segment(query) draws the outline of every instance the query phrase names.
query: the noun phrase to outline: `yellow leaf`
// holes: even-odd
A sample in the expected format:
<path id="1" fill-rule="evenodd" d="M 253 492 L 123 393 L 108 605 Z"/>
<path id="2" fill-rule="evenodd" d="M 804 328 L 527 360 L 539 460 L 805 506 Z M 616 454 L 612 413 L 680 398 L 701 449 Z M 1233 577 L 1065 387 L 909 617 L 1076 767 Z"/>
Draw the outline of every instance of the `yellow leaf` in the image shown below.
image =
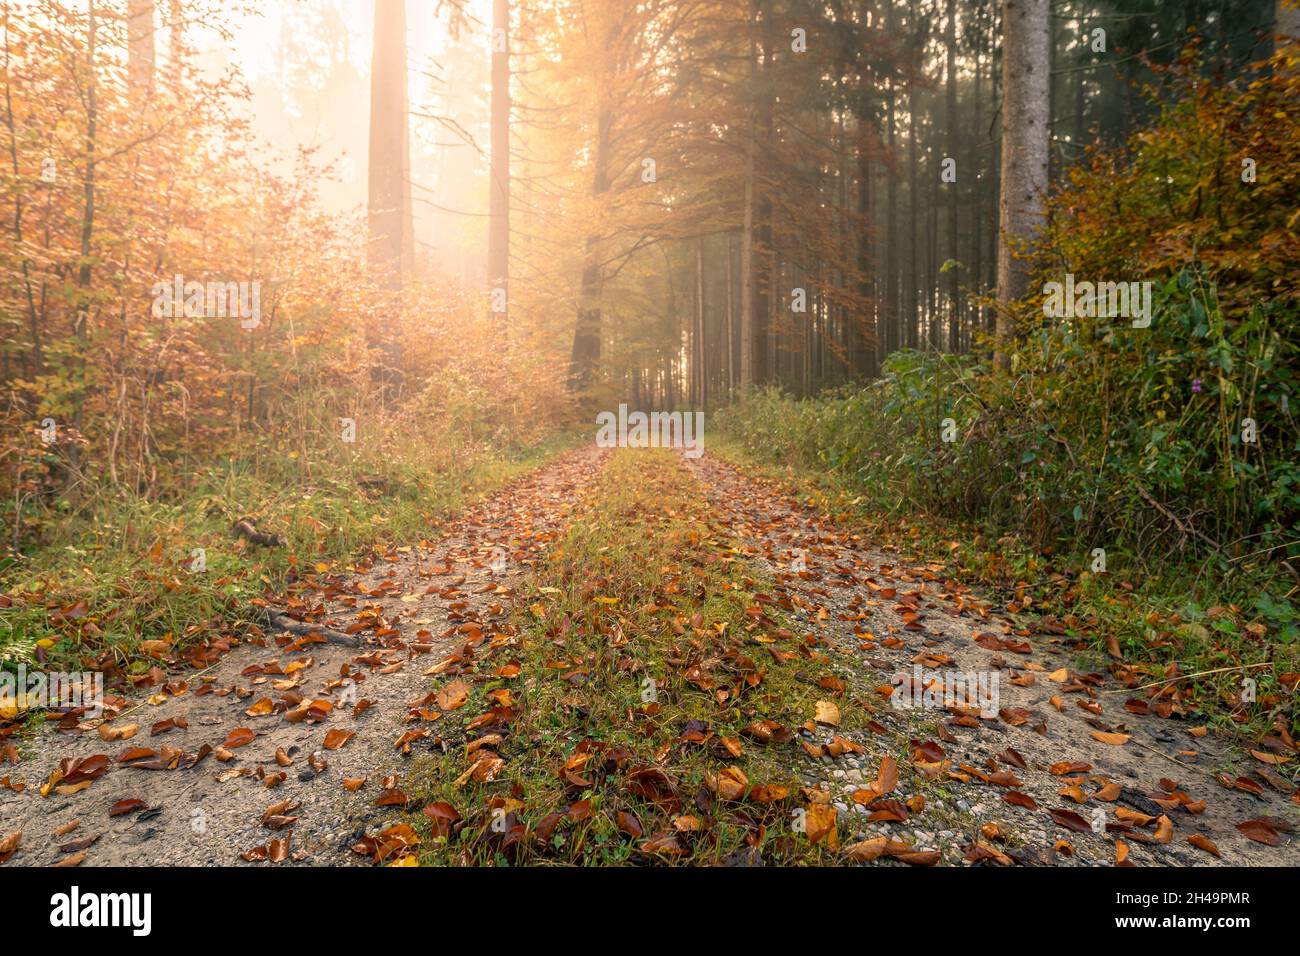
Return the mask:
<path id="1" fill-rule="evenodd" d="M 838 726 L 840 722 L 840 712 L 838 707 L 834 702 L 822 700 L 815 703 L 815 719 L 817 723 L 832 726 Z"/>
<path id="2" fill-rule="evenodd" d="M 1091 736 L 1098 741 L 1104 744 L 1119 746 L 1126 744 L 1131 738 L 1129 734 L 1115 733 L 1108 733 L 1097 731 L 1092 731 Z"/>

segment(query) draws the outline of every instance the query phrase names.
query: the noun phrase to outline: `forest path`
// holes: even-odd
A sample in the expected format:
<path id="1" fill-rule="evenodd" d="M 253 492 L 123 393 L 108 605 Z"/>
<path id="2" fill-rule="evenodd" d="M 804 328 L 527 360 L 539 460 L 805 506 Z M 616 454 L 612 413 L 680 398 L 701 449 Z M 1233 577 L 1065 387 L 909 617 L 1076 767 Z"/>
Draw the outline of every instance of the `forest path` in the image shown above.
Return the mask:
<path id="1" fill-rule="evenodd" d="M 709 518 L 772 583 L 769 594 L 750 599 L 781 609 L 814 661 L 825 658 L 836 678 L 819 685 L 846 720 L 807 721 L 783 744 L 767 744 L 798 781 L 789 808 L 834 807 L 834 836 L 844 860 L 950 864 L 1113 865 L 1121 848 L 1138 865 L 1297 865 L 1300 846 L 1291 830 L 1300 817 L 1293 783 L 1294 752 L 1280 746 L 1278 765 L 1264 763 L 1214 731 L 1193 737 L 1190 719 L 1157 716 L 1158 699 L 1081 660 L 1061 639 L 1017 620 L 931 566 L 877 548 L 767 483 L 707 455 L 682 461 L 672 491 L 706 501 Z M 570 526 L 581 496 L 601 474 L 608 454 L 589 446 L 567 454 L 501 489 L 454 521 L 439 542 L 390 550 L 358 578 L 332 580 L 300 596 L 293 608 L 310 622 L 359 633 L 361 648 L 278 635 L 238 646 L 205 672 L 177 676 L 167 689 L 71 734 L 47 730 L 22 742 L 23 758 L 0 789 L 0 840 L 22 833 L 8 865 L 224 865 L 267 860 L 315 865 L 363 865 L 373 856 L 353 848 L 392 824 L 406 805 L 410 754 L 439 749 L 442 731 L 453 738 L 473 682 L 491 681 L 490 646 L 527 638 L 514 630 L 536 568 Z M 915 667 L 923 668 L 922 685 L 937 674 L 970 673 L 998 691 L 993 707 L 890 706 L 899 673 L 908 687 Z M 701 539 L 692 547 L 714 555 L 732 546 Z M 800 681 L 817 683 L 797 656 L 789 659 Z M 761 649 L 764 627 L 757 621 L 744 640 Z M 513 757 L 488 791 L 511 779 Z M 653 511 L 654 491 L 638 492 Z"/>
<path id="2" fill-rule="evenodd" d="M 775 574 L 786 606 L 856 675 L 839 699 L 839 707 L 873 709 L 879 735 L 860 740 L 869 755 L 896 758 L 900 781 L 893 797 L 926 796 L 921 813 L 882 801 L 866 807 L 852 798 L 865 779 L 839 757 L 821 756 L 819 769 L 840 812 L 843 839 L 867 840 L 858 855 L 872 857 L 883 837 L 938 851 L 944 861 L 988 859 L 1027 864 L 1113 865 L 1119 849 L 1136 865 L 1300 865 L 1300 843 L 1291 830 L 1300 824 L 1300 793 L 1293 782 L 1296 750 L 1277 740 L 1273 766 L 1214 730 L 1193 737 L 1191 719 L 1158 716 L 1156 689 L 1139 690 L 1122 683 L 1099 661 L 1084 662 L 1059 636 L 1020 622 L 964 586 L 944 577 L 942 566 L 912 563 L 901 555 L 873 549 L 860 535 L 837 526 L 767 482 L 751 479 L 731 465 L 707 456 L 690 464 L 724 523 L 745 542 L 745 550 Z M 959 672 L 997 680 L 996 712 L 980 716 L 978 707 L 893 708 L 890 691 L 911 685 L 920 667 L 917 692 L 938 675 Z M 1255 836 L 1279 843 L 1276 847 L 1247 838 L 1240 825 Z"/>
<path id="3" fill-rule="evenodd" d="M 19 830 L 21 842 L 9 865 L 226 865 L 270 859 L 316 864 L 364 863 L 349 847 L 370 821 L 398 803 L 405 756 L 395 743 L 428 748 L 438 729 L 431 671 L 453 672 L 483 644 L 508 631 L 516 588 L 564 527 L 578 490 L 599 471 L 602 452 L 584 447 L 504 486 L 455 520 L 444 537 L 426 546 L 397 547 L 379 558 L 360 579 L 335 581 L 298 596 L 306 620 L 338 630 L 360 629 L 361 648 L 271 633 L 262 644 L 240 644 L 206 672 L 178 675 L 157 697 L 133 701 L 112 719 L 67 735 L 48 730 L 21 743 L 26 757 L 16 766 L 3 768 L 22 792 L 0 786 L 0 840 Z M 39 790 L 63 765 L 90 760 L 77 769 L 90 780 L 82 790 L 64 780 L 43 797 Z M 138 728 L 130 738 L 106 741 L 100 735 L 133 726 Z M 150 733 L 171 719 L 188 725 Z"/>

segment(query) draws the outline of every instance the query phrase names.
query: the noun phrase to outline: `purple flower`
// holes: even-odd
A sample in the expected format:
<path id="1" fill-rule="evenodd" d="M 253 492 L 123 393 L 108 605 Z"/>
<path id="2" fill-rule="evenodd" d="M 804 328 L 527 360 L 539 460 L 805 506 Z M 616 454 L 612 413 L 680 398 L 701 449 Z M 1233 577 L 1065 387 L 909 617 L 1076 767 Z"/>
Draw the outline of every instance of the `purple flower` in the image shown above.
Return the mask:
<path id="1" fill-rule="evenodd" d="M 1202 384 L 1200 378 L 1194 378 L 1192 384 L 1192 391 L 1195 393 L 1200 393 L 1202 390 Z"/>

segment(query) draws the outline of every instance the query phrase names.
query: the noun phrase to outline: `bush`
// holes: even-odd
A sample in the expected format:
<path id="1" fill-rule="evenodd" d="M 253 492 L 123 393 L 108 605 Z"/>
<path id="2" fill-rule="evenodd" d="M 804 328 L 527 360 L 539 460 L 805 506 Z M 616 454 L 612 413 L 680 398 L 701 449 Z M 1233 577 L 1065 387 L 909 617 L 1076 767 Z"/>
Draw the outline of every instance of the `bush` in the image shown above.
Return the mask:
<path id="1" fill-rule="evenodd" d="M 1010 373 L 996 372 L 981 358 L 900 351 L 888 357 L 880 379 L 860 389 L 795 402 L 772 390 L 758 390 L 718 416 L 719 425 L 757 455 L 851 475 L 869 502 L 888 511 L 919 509 L 979 524 L 990 532 L 1022 534 L 1031 544 L 1086 554 L 1095 546 L 1129 553 L 1141 560 L 1211 556 L 1223 566 L 1300 559 L 1300 426 L 1295 415 L 1300 321 L 1295 264 L 1300 258 L 1295 197 L 1300 195 L 1300 70 L 1291 44 L 1253 81 L 1215 86 L 1198 80 L 1194 47 L 1173 70 L 1177 95 L 1152 128 L 1138 132 L 1125 149 L 1090 156 L 1050 204 L 1051 226 L 1035 260 L 1039 280 L 1149 281 L 1154 285 L 1151 328 L 1133 329 L 1127 319 L 1045 319 L 1037 293 L 1018 305 L 1022 336 L 1004 346 L 1012 357 Z M 1244 159 L 1254 160 L 1255 182 L 1243 181 Z M 1248 441 L 1246 418 L 1253 422 L 1257 441 Z M 944 420 L 956 426 L 943 441 Z"/>

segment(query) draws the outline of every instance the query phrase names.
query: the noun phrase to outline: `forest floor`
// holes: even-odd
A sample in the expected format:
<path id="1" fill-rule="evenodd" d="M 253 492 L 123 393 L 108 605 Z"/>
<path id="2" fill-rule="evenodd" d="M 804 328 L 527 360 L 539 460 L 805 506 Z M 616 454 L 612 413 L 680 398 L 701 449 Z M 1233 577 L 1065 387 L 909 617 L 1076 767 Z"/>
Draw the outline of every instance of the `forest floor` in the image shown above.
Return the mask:
<path id="1" fill-rule="evenodd" d="M 248 637 L 206 670 L 175 674 L 149 697 L 114 701 L 102 719 L 39 728 L 0 751 L 0 861 L 13 865 L 223 865 L 243 862 L 342 865 L 495 862 L 821 863 L 1063 865 L 1298 865 L 1296 752 L 1237 740 L 1153 705 L 1150 688 L 1128 686 L 1106 666 L 947 576 L 945 569 L 881 547 L 790 496 L 784 488 L 712 456 L 588 447 L 565 453 L 464 511 L 436 542 L 391 549 L 357 578 L 335 578 L 286 598 L 283 607 L 302 621 L 357 636 L 359 647 L 285 633 Z M 891 695 L 920 669 L 921 681 L 956 672 L 998 679 L 992 707 L 959 693 L 932 706 L 892 707 Z"/>

